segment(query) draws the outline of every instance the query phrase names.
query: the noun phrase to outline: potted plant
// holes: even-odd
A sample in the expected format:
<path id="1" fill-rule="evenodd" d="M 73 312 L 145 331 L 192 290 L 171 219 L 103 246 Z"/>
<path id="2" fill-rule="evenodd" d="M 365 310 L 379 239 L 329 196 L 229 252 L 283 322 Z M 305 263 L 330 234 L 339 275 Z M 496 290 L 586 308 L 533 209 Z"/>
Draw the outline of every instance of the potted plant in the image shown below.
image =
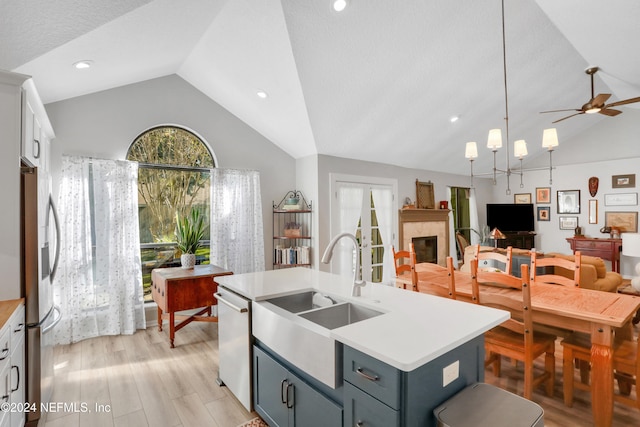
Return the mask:
<path id="1" fill-rule="evenodd" d="M 177 247 L 182 252 L 181 257 L 181 264 L 183 269 L 192 269 L 195 265 L 195 252 L 200 246 L 200 242 L 204 233 L 204 218 L 198 209 L 192 209 L 188 215 L 182 217 L 176 212 L 176 227 Z"/>

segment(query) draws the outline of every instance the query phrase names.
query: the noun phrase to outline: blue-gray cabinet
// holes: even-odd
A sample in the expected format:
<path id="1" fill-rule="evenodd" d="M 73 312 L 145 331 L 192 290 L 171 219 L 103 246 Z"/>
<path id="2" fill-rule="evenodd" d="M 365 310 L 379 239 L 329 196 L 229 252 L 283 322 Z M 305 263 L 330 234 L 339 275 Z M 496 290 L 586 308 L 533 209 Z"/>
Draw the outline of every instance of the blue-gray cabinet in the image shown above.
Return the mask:
<path id="1" fill-rule="evenodd" d="M 258 347 L 254 345 L 253 354 L 253 368 L 254 410 L 272 427 L 280 426 L 319 427 L 334 426 L 338 427 L 342 426 L 342 408 L 313 387 L 278 361 Z"/>
<path id="2" fill-rule="evenodd" d="M 350 347 L 344 345 L 344 426 L 399 426 L 412 427 L 437 426 L 437 421 L 433 413 L 434 409 L 470 384 L 484 381 L 484 341 L 482 335 L 417 368 L 410 372 L 404 372 Z M 444 377 L 444 368 L 457 367 L 458 373 L 457 378 L 445 384 Z"/>

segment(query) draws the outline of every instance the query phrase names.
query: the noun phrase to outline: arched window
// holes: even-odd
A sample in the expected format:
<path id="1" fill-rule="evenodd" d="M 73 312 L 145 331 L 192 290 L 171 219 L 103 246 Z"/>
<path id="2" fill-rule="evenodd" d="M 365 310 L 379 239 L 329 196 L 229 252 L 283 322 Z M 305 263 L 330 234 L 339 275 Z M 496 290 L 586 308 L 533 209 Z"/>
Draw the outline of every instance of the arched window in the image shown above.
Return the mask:
<path id="1" fill-rule="evenodd" d="M 206 228 L 202 246 L 196 254 L 197 263 L 209 263 L 209 253 L 210 183 L 210 169 L 216 166 L 213 157 L 206 144 L 192 132 L 175 126 L 160 126 L 146 131 L 137 137 L 131 145 L 127 154 L 127 160 L 139 162 L 138 188 L 139 192 L 139 211 L 141 254 L 145 299 L 150 301 L 150 273 L 153 268 L 164 266 L 178 266 L 180 260 L 176 259 L 175 242 L 176 213 L 181 215 L 188 214 L 191 209 L 199 209 L 206 221 Z"/>

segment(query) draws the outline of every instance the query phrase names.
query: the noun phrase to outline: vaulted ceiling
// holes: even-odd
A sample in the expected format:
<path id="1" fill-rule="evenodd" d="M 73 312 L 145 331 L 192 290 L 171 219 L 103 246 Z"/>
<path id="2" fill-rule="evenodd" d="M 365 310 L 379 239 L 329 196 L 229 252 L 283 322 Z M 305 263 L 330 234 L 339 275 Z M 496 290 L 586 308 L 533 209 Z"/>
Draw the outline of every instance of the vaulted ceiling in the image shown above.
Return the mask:
<path id="1" fill-rule="evenodd" d="M 430 170 L 465 174 L 464 147 L 467 141 L 478 141 L 480 155 L 477 168 L 490 167 L 491 157 L 485 147 L 488 129 L 505 126 L 505 106 L 501 11 L 501 0 L 349 0 L 345 11 L 334 12 L 331 0 L 105 0 L 0 1 L 0 68 L 32 75 L 45 104 L 171 74 L 177 74 L 296 158 L 318 153 Z M 595 78 L 595 93 L 611 93 L 610 102 L 640 96 L 640 15 L 640 3 L 633 0 L 606 2 L 599 0 L 505 0 L 506 59 L 510 140 L 526 139 L 531 159 L 544 154 L 541 144 L 542 131 L 565 113 L 538 114 L 544 110 L 579 108 L 590 99 L 590 81 L 584 70 L 593 64 L 601 67 Z M 595 114 L 578 116 L 556 124 L 561 142 L 606 121 L 618 119 Z M 80 60 L 94 61 L 90 69 L 78 70 L 71 65 Z M 255 96 L 259 89 L 269 94 L 265 99 Z M 623 111 L 639 107 L 640 103 L 619 108 Z M 451 116 L 459 116 L 458 122 L 450 123 Z"/>

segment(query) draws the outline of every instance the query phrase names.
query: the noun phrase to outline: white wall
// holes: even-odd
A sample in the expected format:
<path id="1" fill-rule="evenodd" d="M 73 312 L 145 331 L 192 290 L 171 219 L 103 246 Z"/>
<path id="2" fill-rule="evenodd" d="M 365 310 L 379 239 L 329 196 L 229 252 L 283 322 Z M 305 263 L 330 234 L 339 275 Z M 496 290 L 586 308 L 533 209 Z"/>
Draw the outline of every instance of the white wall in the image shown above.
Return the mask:
<path id="1" fill-rule="evenodd" d="M 519 188 L 519 176 L 512 177 L 511 182 L 512 196 L 505 195 L 506 183 L 504 178 L 500 179 L 494 190 L 494 198 L 496 203 L 513 203 L 513 193 L 531 193 L 535 205 L 535 187 L 551 187 L 551 205 L 536 205 L 534 206 L 551 206 L 551 211 L 550 221 L 536 221 L 537 241 L 538 249 L 545 252 L 556 252 L 571 253 L 570 247 L 566 239 L 574 235 L 573 230 L 559 230 L 559 216 L 577 216 L 579 225 L 583 228 L 583 232 L 587 237 L 604 238 L 610 235 L 598 232 L 605 225 L 605 211 L 627 211 L 638 212 L 639 206 L 605 206 L 604 199 L 604 194 L 623 193 L 637 193 L 640 185 L 640 157 L 626 159 L 557 166 L 553 172 L 553 184 L 549 186 L 549 171 L 537 171 L 525 172 L 524 179 L 524 188 Z M 574 215 L 558 215 L 557 210 L 557 194 L 558 190 L 580 190 L 580 214 Z M 636 188 L 612 189 L 612 175 L 636 174 Z M 598 224 L 588 224 L 588 202 L 591 198 L 598 201 Z M 637 261 L 621 256 L 621 273 L 626 277 L 634 276 L 633 267 Z M 591 176 L 599 177 L 599 188 L 595 198 L 589 194 L 588 181 Z"/>
<path id="2" fill-rule="evenodd" d="M 330 184 L 330 173 L 337 173 L 373 177 L 398 179 L 397 209 L 400 209 L 408 196 L 414 203 L 416 199 L 416 179 L 422 182 L 431 181 L 434 185 L 434 196 L 436 203 L 441 200 L 448 200 L 447 186 L 469 187 L 470 181 L 468 176 L 440 173 L 416 169 L 412 169 L 377 163 L 320 155 L 318 159 L 318 196 L 317 211 L 319 216 L 318 235 L 318 245 L 315 251 L 321 253 L 328 244 L 331 238 L 330 231 L 330 207 L 331 203 Z M 488 199 L 492 196 L 493 188 L 489 180 L 475 178 L 474 185 L 479 203 L 479 210 L 482 215 L 480 219 L 481 223 L 486 222 L 484 218 L 484 207 Z M 329 271 L 329 266 L 319 265 L 320 270 Z"/>
<path id="3" fill-rule="evenodd" d="M 265 264 L 269 270 L 272 264 L 272 201 L 281 199 L 286 191 L 294 189 L 296 165 L 294 159 L 236 117 L 176 75 L 164 77 L 46 105 L 46 109 L 56 133 L 56 138 L 52 146 L 52 171 L 54 182 L 54 195 L 57 196 L 62 154 L 79 155 L 112 159 L 124 159 L 129 145 L 142 132 L 152 127 L 163 124 L 176 124 L 194 131 L 205 139 L 217 159 L 219 167 L 260 170 L 265 242 Z"/>

